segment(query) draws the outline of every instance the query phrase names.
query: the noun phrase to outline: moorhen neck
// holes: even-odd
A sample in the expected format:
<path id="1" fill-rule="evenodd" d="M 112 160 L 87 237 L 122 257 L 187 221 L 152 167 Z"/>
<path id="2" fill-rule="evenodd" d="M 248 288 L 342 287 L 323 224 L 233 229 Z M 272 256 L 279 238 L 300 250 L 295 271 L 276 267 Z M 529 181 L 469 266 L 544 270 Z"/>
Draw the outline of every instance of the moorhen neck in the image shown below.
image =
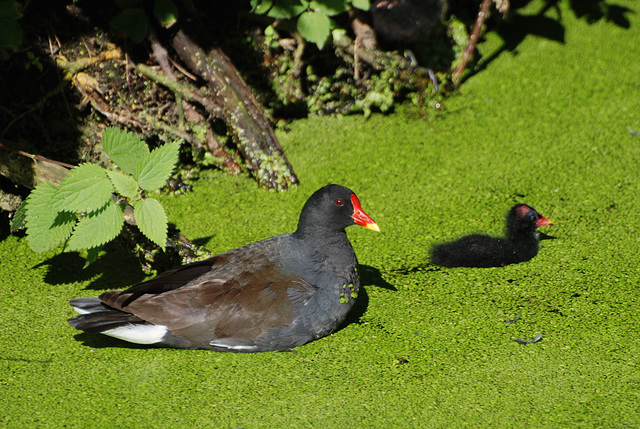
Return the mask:
<path id="1" fill-rule="evenodd" d="M 496 267 L 528 261 L 538 254 L 539 240 L 537 228 L 541 226 L 553 225 L 552 221 L 539 214 L 536 210 L 525 204 L 516 204 L 508 213 L 506 223 L 506 238 L 491 237 L 487 235 L 475 234 L 466 236 L 454 241 L 437 245 L 431 250 L 431 264 L 447 267 Z"/>
<path id="2" fill-rule="evenodd" d="M 378 226 L 361 208 L 359 200 L 350 189 L 337 185 L 328 185 L 315 192 L 303 206 L 297 230 L 240 247 L 205 260 L 176 268 L 126 290 L 105 292 L 98 298 L 73 299 L 69 302 L 81 314 L 68 320 L 71 326 L 89 333 L 100 333 L 134 343 L 179 348 L 239 352 L 259 352 L 291 349 L 330 334 L 336 330 L 354 304 L 359 288 L 359 276 L 356 256 L 345 232 L 346 227 L 357 224 L 379 232 Z"/>
<path id="3" fill-rule="evenodd" d="M 412 43 L 416 42 L 429 33 L 434 25 L 440 18 L 442 12 L 443 4 L 442 0 L 375 0 L 371 2 L 371 10 L 373 25 L 377 35 L 387 41 L 403 43 Z"/>

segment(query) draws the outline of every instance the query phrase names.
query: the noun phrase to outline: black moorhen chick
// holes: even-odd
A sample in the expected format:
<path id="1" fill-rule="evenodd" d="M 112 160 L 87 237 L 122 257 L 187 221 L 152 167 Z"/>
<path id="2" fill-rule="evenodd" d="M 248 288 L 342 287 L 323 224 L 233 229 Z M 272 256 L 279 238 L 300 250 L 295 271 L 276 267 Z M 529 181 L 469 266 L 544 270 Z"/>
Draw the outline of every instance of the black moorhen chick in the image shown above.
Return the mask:
<path id="1" fill-rule="evenodd" d="M 69 302 L 81 315 L 69 319 L 70 326 L 89 333 L 100 333 L 134 343 L 179 348 L 239 352 L 260 352 L 291 349 L 330 334 L 336 330 L 354 304 L 359 289 L 359 276 L 356 256 L 345 231 L 346 227 L 357 224 L 379 232 L 377 224 L 362 210 L 359 200 L 350 189 L 337 185 L 328 185 L 315 192 L 303 206 L 296 232 L 276 236 L 238 248 L 202 261 L 176 268 L 124 291 L 109 291 L 96 298 L 73 299 Z"/>
<path id="2" fill-rule="evenodd" d="M 525 204 L 516 204 L 509 212 L 507 216 L 506 238 L 497 238 L 479 234 L 475 234 L 463 237 L 455 241 L 436 245 L 431 251 L 431 264 L 447 267 L 496 267 L 528 261 L 534 257 L 538 251 L 539 243 L 537 227 L 553 225 L 552 221 L 544 217 L 531 207 Z"/>
<path id="3" fill-rule="evenodd" d="M 406 43 L 413 43 L 429 33 L 435 24 L 440 18 L 443 6 L 442 0 L 374 0 L 371 4 L 371 11 L 373 22 L 373 26 L 377 34 L 387 41 Z"/>

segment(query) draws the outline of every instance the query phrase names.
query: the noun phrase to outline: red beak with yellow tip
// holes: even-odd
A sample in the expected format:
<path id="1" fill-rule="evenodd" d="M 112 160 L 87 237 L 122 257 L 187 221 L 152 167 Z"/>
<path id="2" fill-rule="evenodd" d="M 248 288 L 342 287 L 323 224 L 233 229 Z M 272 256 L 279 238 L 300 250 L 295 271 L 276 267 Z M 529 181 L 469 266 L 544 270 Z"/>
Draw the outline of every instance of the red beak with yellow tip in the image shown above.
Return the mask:
<path id="1" fill-rule="evenodd" d="M 375 221 L 362 210 L 360 202 L 356 195 L 352 193 L 351 200 L 354 210 L 352 217 L 355 223 L 377 232 L 381 232 L 379 228 Z"/>

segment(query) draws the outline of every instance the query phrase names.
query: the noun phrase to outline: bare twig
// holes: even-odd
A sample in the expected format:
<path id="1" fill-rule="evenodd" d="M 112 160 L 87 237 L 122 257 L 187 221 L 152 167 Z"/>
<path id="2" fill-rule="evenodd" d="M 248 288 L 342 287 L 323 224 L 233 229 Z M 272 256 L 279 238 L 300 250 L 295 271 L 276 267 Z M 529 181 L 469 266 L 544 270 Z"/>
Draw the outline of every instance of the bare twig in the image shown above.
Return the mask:
<path id="1" fill-rule="evenodd" d="M 504 14 L 509 10 L 509 0 L 483 0 L 480 7 L 477 17 L 466 47 L 463 53 L 460 64 L 457 66 L 452 75 L 452 80 L 456 86 L 459 84 L 463 73 L 468 63 L 473 56 L 475 49 L 480 37 L 485 21 L 489 17 L 491 4 L 495 2 L 499 11 Z"/>

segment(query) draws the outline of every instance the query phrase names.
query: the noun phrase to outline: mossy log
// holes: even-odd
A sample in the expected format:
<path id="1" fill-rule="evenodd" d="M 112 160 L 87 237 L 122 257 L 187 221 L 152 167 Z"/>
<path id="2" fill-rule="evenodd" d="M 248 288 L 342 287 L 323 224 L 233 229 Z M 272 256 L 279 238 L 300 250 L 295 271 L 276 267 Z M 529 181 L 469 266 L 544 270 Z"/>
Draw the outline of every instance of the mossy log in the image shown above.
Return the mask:
<path id="1" fill-rule="evenodd" d="M 262 108 L 227 56 L 219 49 L 213 48 L 206 52 L 182 31 L 178 31 L 172 42 L 174 48 L 183 62 L 196 74 L 205 81 L 211 90 L 216 102 L 222 109 L 223 118 L 235 139 L 236 143 L 246 162 L 248 168 L 262 186 L 277 190 L 285 190 L 298 183 L 298 179 L 284 153 L 272 128 L 264 116 Z"/>

